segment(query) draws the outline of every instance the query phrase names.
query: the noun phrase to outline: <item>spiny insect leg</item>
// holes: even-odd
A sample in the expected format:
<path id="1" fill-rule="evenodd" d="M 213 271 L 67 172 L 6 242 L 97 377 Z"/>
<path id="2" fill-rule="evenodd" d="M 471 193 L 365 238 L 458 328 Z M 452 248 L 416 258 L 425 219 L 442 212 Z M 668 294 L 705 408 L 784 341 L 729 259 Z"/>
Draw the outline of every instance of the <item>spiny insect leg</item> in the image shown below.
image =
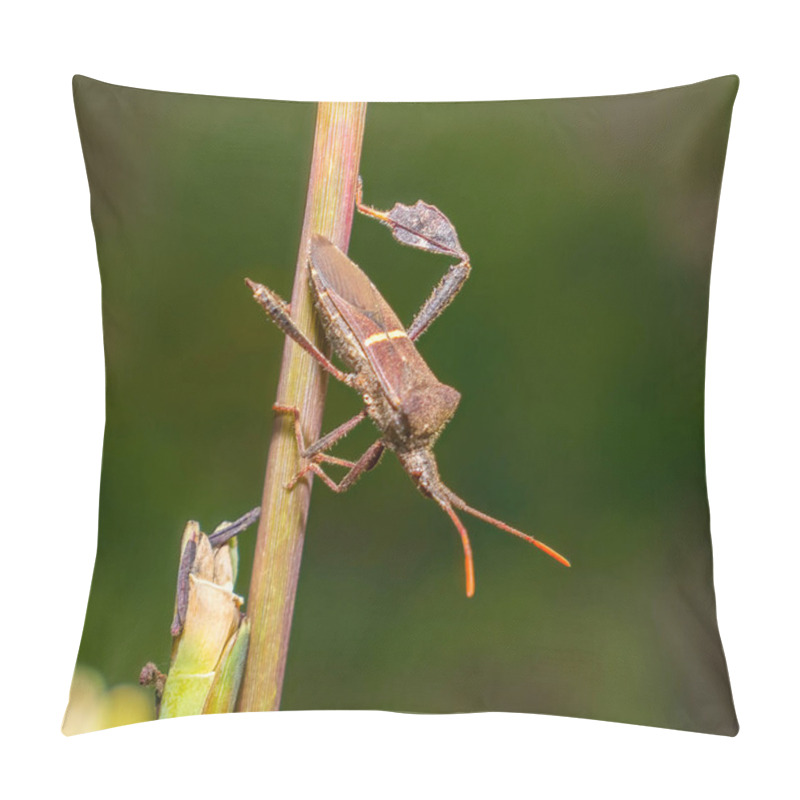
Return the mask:
<path id="1" fill-rule="evenodd" d="M 253 293 L 254 298 L 264 309 L 267 314 L 278 327 L 318 362 L 320 366 L 338 380 L 349 385 L 351 377 L 337 368 L 306 336 L 296 325 L 290 316 L 289 305 L 274 292 L 267 287 L 246 278 L 245 282 Z"/>
<path id="2" fill-rule="evenodd" d="M 424 333 L 434 320 L 438 318 L 459 292 L 469 276 L 471 267 L 468 260 L 465 260 L 451 266 L 431 295 L 416 315 L 407 333 L 410 340 L 415 341 Z"/>
<path id="3" fill-rule="evenodd" d="M 334 444 L 347 435 L 368 416 L 366 410 L 362 410 L 357 414 L 328 433 L 309 446 L 303 454 L 304 457 L 308 458 L 322 452 L 330 449 Z"/>
<path id="4" fill-rule="evenodd" d="M 344 477 L 334 489 L 338 494 L 347 491 L 358 479 L 362 474 L 374 468 L 379 461 L 383 453 L 385 446 L 381 438 L 375 442 L 364 452 L 355 465 Z"/>
<path id="5" fill-rule="evenodd" d="M 373 218 L 391 227 L 389 213 L 380 211 L 363 203 L 363 180 L 359 174 L 357 182 L 355 206 L 357 210 L 362 214 Z"/>
<path id="6" fill-rule="evenodd" d="M 391 211 L 384 212 L 363 203 L 363 181 L 359 175 L 356 196 L 356 209 L 364 215 L 377 220 L 391 229 L 395 239 L 406 245 L 459 259 L 458 263 L 451 266 L 413 320 L 407 334 L 412 341 L 417 340 L 454 299 L 469 276 L 471 268 L 468 255 L 461 247 L 454 227 L 448 218 L 437 208 L 419 200 L 413 207 L 397 203 Z"/>
<path id="7" fill-rule="evenodd" d="M 298 408 L 276 403 L 272 409 L 278 412 L 291 414 L 294 419 L 295 432 L 299 451 L 302 458 L 312 458 L 323 455 L 326 461 L 352 467 L 354 463 L 326 455 L 323 451 L 330 449 L 337 442 L 343 438 L 367 417 L 367 411 L 363 410 L 322 437 L 309 447 L 305 446 L 299 419 L 300 413 Z"/>
<path id="8" fill-rule="evenodd" d="M 355 467 L 355 462 L 342 459 L 320 452 L 310 454 L 306 447 L 299 419 L 299 411 L 296 407 L 274 404 L 272 409 L 280 413 L 287 413 L 292 415 L 298 451 L 302 459 L 311 458 L 311 463 L 331 463 L 335 465 L 351 468 Z M 306 464 L 284 487 L 288 490 L 293 488 L 300 479 L 312 468 Z M 326 476 L 321 475 L 324 480 Z M 347 422 L 352 423 L 352 419 Z M 339 438 L 345 434 L 340 434 Z"/>
<path id="9" fill-rule="evenodd" d="M 309 460 L 284 488 L 291 490 L 309 471 L 317 475 L 333 490 L 339 492 L 346 491 L 363 472 L 367 471 L 375 466 L 383 450 L 383 445 L 377 453 L 376 446 L 381 440 L 372 445 L 357 462 L 347 460 L 331 456 L 323 452 L 345 436 L 367 416 L 366 410 L 362 411 L 318 440 L 311 447 L 306 447 L 299 418 L 301 412 L 295 407 L 275 403 L 272 408 L 277 412 L 290 414 L 293 418 L 296 441 L 301 458 Z M 350 472 L 337 484 L 327 476 L 318 464 L 327 463 L 350 468 Z"/>
<path id="10" fill-rule="evenodd" d="M 421 200 L 410 206 L 402 203 L 396 203 L 391 210 L 384 212 L 362 203 L 363 183 L 359 175 L 356 196 L 356 209 L 361 213 L 377 220 L 388 227 L 396 241 L 402 244 L 429 252 L 447 255 L 462 261 L 469 261 L 468 256 L 461 246 L 454 226 L 447 216 L 438 208 Z"/>
<path id="11" fill-rule="evenodd" d="M 350 470 L 338 484 L 329 477 L 322 469 L 317 461 L 311 461 L 303 467 L 297 475 L 287 484 L 286 488 L 290 489 L 309 472 L 316 474 L 333 492 L 342 493 L 348 490 L 363 474 L 376 466 L 385 448 L 383 441 L 379 439 L 368 448 Z"/>

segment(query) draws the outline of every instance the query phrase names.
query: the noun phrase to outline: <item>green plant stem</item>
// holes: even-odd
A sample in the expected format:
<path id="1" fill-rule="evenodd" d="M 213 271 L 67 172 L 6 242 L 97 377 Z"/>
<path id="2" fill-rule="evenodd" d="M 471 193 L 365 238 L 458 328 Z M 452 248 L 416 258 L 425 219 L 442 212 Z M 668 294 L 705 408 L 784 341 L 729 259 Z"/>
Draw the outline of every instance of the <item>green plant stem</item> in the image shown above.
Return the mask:
<path id="1" fill-rule="evenodd" d="M 284 487 L 298 470 L 298 455 L 291 417 L 279 413 L 275 418 L 266 472 L 260 521 L 247 607 L 251 626 L 251 638 L 239 704 L 239 711 L 275 710 L 279 708 L 312 482 L 304 478 L 289 492 Z M 319 103 L 305 214 L 291 303 L 293 320 L 325 352 L 326 346 L 316 321 L 308 283 L 307 259 L 311 234 L 322 234 L 346 252 L 349 243 L 367 104 L 351 103 Z M 299 408 L 305 441 L 312 442 L 319 438 L 327 380 L 314 360 L 287 338 L 276 401 Z"/>

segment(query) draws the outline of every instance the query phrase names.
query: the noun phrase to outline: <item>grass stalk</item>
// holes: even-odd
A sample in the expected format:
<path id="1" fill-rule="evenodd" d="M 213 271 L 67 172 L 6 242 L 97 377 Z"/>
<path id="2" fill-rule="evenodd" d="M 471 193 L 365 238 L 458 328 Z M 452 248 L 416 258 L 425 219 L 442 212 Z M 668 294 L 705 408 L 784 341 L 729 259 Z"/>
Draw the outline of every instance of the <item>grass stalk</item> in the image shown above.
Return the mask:
<path id="1" fill-rule="evenodd" d="M 295 598 L 311 492 L 311 479 L 301 480 L 291 492 L 283 488 L 298 470 L 298 457 L 292 421 L 285 413 L 275 417 L 266 471 L 259 528 L 247 607 L 251 629 L 249 649 L 239 703 L 239 711 L 279 710 Z M 307 259 L 311 234 L 324 235 L 346 253 L 349 243 L 367 104 L 353 103 L 319 103 L 310 177 L 291 304 L 294 321 L 320 349 L 327 350 L 315 317 L 308 282 Z M 314 442 L 320 434 L 327 377 L 312 359 L 288 338 L 285 345 L 276 401 L 299 408 L 306 442 Z"/>

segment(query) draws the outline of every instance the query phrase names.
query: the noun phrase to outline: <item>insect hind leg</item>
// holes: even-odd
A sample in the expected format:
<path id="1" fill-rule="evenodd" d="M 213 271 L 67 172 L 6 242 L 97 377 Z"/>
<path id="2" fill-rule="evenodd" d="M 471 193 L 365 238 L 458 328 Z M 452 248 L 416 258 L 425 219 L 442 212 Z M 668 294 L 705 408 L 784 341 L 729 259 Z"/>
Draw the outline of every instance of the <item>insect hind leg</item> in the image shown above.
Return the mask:
<path id="1" fill-rule="evenodd" d="M 471 268 L 469 261 L 465 260 L 455 265 L 452 265 L 436 287 L 431 295 L 416 315 L 407 333 L 410 340 L 415 341 L 425 332 L 432 322 L 439 317 L 456 296 L 469 276 Z"/>
<path id="2" fill-rule="evenodd" d="M 469 257 L 460 245 L 455 228 L 446 215 L 437 208 L 421 201 L 412 206 L 397 204 L 388 213 L 363 204 L 363 181 L 359 175 L 356 196 L 356 208 L 359 213 L 377 220 L 388 227 L 397 241 L 409 246 L 459 259 L 458 263 L 451 266 L 417 314 L 407 332 L 410 341 L 418 339 L 454 299 L 469 276 L 471 269 Z"/>

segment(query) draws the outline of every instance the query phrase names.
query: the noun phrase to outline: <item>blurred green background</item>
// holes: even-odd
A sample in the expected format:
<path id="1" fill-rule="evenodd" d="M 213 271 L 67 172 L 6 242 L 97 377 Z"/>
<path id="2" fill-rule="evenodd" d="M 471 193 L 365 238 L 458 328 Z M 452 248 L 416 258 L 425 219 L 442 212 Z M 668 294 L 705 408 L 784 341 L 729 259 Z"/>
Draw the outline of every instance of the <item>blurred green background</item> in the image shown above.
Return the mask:
<path id="1" fill-rule="evenodd" d="M 507 710 L 579 716 L 729 734 L 737 728 L 715 616 L 704 467 L 703 390 L 709 271 L 724 155 L 737 78 L 727 77 L 681 88 L 630 96 L 522 102 L 369 105 L 361 169 L 367 202 L 379 208 L 423 198 L 449 215 L 473 264 L 473 274 L 456 301 L 421 340 L 420 349 L 439 379 L 462 392 L 462 403 L 435 450 L 444 481 L 471 504 L 540 538 L 573 560 L 569 571 L 514 537 L 467 517 L 476 563 L 477 596 L 465 599 L 461 544 L 447 516 L 417 492 L 391 453 L 347 495 L 334 495 L 317 482 L 313 496 L 282 702 L 283 709 L 383 709 L 420 712 Z M 316 109 L 313 104 L 206 97 L 128 89 L 76 77 L 75 92 L 102 277 L 107 380 L 107 420 L 100 503 L 98 553 L 78 663 L 97 669 L 108 683 L 134 681 L 146 660 L 167 668 L 180 535 L 187 519 L 198 519 L 206 532 L 259 504 L 283 339 L 243 286 L 246 275 L 289 297 L 303 214 Z M 355 219 L 350 252 L 407 324 L 449 264 L 446 259 L 401 247 L 373 220 Z M 342 386 L 330 385 L 324 428 L 328 430 L 359 409 L 359 398 Z M 366 424 L 335 451 L 344 458 L 358 454 L 376 435 Z M 246 595 L 255 531 L 241 536 L 240 592 Z"/>

